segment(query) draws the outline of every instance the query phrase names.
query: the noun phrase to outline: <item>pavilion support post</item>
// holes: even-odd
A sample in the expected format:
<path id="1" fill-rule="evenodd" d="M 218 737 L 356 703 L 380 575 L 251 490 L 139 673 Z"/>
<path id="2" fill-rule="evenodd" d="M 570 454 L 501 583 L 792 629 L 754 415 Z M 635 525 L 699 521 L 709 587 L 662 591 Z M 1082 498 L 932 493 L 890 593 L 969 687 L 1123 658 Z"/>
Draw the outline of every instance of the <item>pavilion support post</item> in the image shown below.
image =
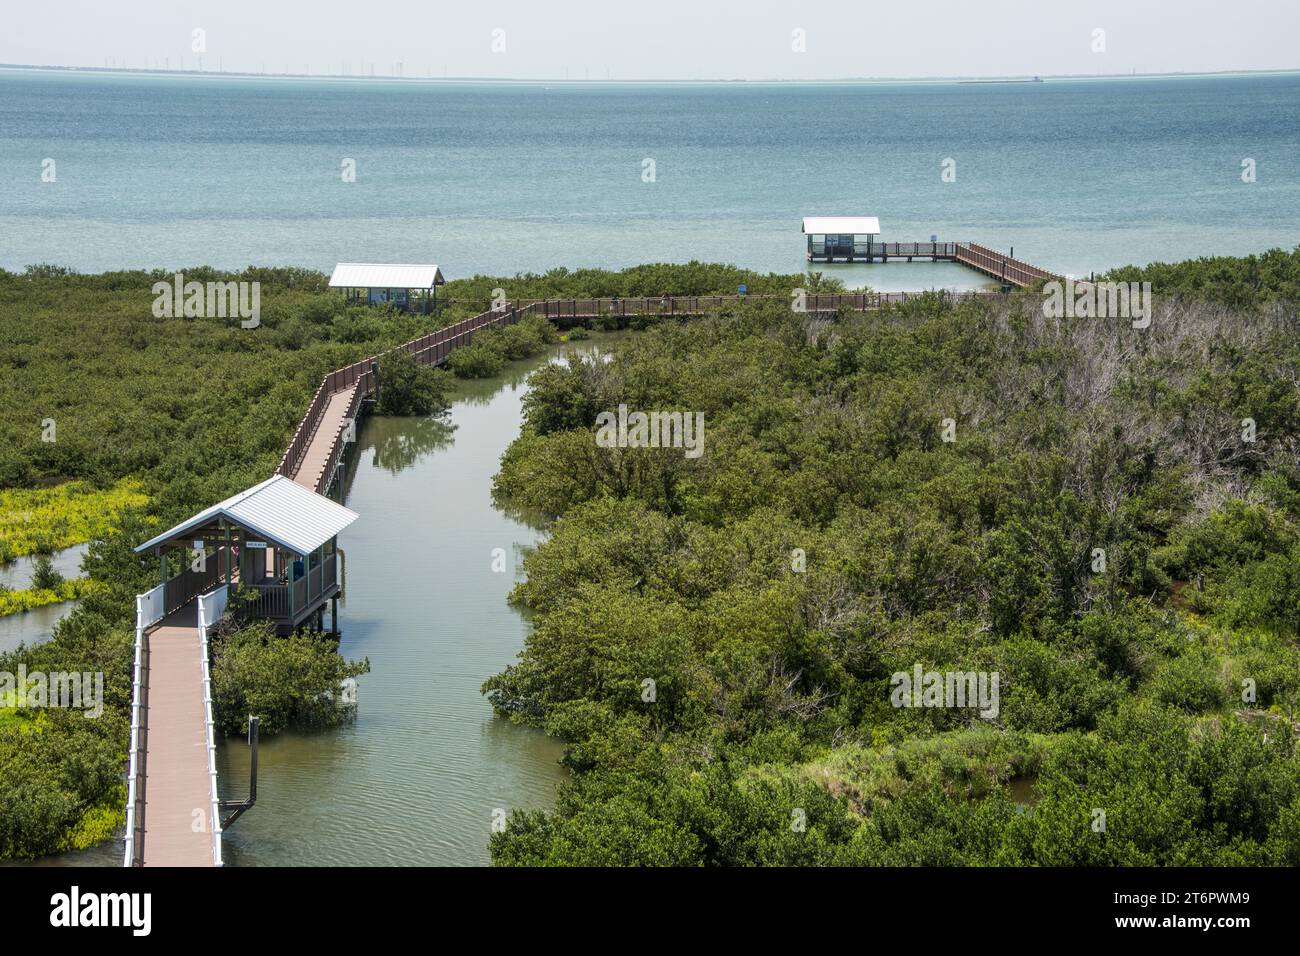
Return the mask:
<path id="1" fill-rule="evenodd" d="M 331 601 L 331 634 L 333 638 L 337 640 L 339 636 L 338 623 L 338 599 L 336 595 Z"/>

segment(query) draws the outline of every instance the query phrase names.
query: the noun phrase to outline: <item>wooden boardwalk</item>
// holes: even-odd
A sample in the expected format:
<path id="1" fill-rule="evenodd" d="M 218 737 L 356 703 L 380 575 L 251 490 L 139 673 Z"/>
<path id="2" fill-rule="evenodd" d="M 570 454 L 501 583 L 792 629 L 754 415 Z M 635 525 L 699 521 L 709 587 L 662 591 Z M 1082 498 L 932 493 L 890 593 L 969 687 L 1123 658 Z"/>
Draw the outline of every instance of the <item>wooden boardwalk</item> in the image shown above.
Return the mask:
<path id="1" fill-rule="evenodd" d="M 957 243 L 953 260 L 1008 285 L 1024 288 L 1041 281 L 1061 280 L 1061 276 L 975 243 Z"/>
<path id="2" fill-rule="evenodd" d="M 144 866 L 214 866 L 209 766 L 204 700 L 202 653 L 194 601 L 165 618 L 149 632 L 148 698 L 149 702 L 148 731 L 145 748 L 145 834 L 143 848 Z"/>
<path id="3" fill-rule="evenodd" d="M 343 434 L 349 420 L 354 416 L 360 383 L 354 383 L 351 387 L 330 394 L 309 443 L 294 473 L 290 476 L 296 482 L 313 491 L 322 492 L 332 476 L 332 471 L 338 460 L 335 449 L 341 449 Z"/>
<path id="4" fill-rule="evenodd" d="M 422 365 L 440 365 L 453 350 L 471 343 L 476 332 L 489 326 L 511 324 L 530 314 L 554 320 L 653 314 L 668 316 L 700 315 L 747 301 L 770 299 L 789 301 L 786 295 L 722 295 L 688 296 L 658 296 L 536 300 L 510 304 L 477 315 L 396 347 L 411 354 Z M 350 421 L 354 422 L 363 398 L 375 392 L 374 366 L 383 362 L 380 354 L 329 373 L 322 381 L 276 471 L 318 493 L 326 494 L 337 471 Z M 1024 287 L 1059 276 L 979 244 L 967 242 L 932 242 L 924 243 L 885 243 L 880 246 L 882 260 L 917 257 L 958 262 L 1002 283 L 1006 287 Z M 862 293 L 807 294 L 804 308 L 809 313 L 828 314 L 841 310 L 872 311 L 918 298 L 926 293 Z M 996 292 L 944 292 L 950 300 L 995 296 Z"/>

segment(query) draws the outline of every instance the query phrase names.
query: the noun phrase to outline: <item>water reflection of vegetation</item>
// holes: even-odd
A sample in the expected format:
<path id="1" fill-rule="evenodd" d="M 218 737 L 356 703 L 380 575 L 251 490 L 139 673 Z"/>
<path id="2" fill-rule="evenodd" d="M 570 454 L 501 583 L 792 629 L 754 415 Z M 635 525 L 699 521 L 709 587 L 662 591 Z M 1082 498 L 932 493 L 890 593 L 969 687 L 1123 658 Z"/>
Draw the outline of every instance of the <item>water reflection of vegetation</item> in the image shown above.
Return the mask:
<path id="1" fill-rule="evenodd" d="M 591 338 L 573 342 L 563 342 L 540 355 L 507 363 L 502 373 L 491 378 L 458 380 L 457 386 L 451 396 L 452 400 L 472 406 L 487 406 L 504 385 L 513 392 L 524 386 L 531 374 L 544 364 L 568 361 L 571 357 L 580 356 L 608 355 L 613 347 L 633 333 L 624 331 L 591 333 Z"/>
<path id="2" fill-rule="evenodd" d="M 415 418 L 388 418 L 376 417 L 365 433 L 365 442 L 361 447 L 362 451 L 373 450 L 373 464 L 394 475 L 411 466 L 421 457 L 451 444 L 457 427 L 442 417 Z"/>

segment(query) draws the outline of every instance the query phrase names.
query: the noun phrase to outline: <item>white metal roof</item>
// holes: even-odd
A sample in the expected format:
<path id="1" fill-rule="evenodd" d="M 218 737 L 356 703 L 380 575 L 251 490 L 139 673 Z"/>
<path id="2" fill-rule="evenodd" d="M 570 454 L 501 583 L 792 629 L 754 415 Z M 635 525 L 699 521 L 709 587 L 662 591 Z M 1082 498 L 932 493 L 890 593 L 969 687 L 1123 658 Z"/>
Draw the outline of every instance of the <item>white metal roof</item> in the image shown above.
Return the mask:
<path id="1" fill-rule="evenodd" d="M 330 287 L 358 288 L 429 289 L 445 282 L 437 264 L 389 264 L 367 263 L 337 263 L 329 282 Z"/>
<path id="2" fill-rule="evenodd" d="M 821 235 L 829 234 L 880 235 L 880 226 L 878 217 L 813 217 L 803 217 L 803 233 Z"/>
<path id="3" fill-rule="evenodd" d="M 282 475 L 276 475 L 201 512 L 137 547 L 135 552 L 142 552 L 223 518 L 253 533 L 301 555 L 306 555 L 336 535 L 359 517 L 355 512 L 302 486 Z"/>

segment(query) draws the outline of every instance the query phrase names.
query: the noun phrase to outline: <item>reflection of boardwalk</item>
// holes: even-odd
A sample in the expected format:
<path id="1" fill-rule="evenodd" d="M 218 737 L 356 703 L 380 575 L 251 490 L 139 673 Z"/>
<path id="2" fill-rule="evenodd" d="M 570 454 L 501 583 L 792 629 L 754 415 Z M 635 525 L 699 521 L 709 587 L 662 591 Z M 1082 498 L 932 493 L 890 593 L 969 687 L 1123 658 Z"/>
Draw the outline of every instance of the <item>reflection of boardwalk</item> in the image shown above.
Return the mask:
<path id="1" fill-rule="evenodd" d="M 144 865 L 149 866 L 214 866 L 211 804 L 201 644 L 197 627 L 196 604 L 192 601 L 160 622 L 149 634 L 148 725 L 146 748 Z"/>
<path id="2" fill-rule="evenodd" d="M 329 478 L 325 471 L 333 465 L 332 452 L 336 444 L 341 441 L 341 433 L 349 416 L 357 386 L 351 387 L 331 394 L 312 439 L 296 471 L 292 476 L 297 483 L 313 491 L 322 491 L 322 481 Z"/>

